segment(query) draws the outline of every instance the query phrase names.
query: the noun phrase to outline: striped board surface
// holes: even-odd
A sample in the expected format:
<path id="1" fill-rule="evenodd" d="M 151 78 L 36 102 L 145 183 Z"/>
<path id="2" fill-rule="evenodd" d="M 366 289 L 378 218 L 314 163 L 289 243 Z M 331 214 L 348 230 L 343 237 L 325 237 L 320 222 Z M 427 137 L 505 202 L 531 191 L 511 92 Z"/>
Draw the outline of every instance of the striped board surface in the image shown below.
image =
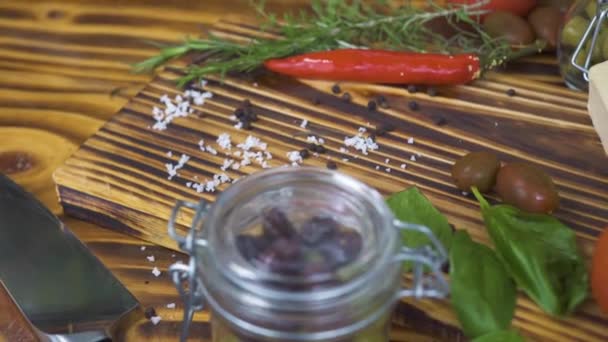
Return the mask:
<path id="1" fill-rule="evenodd" d="M 561 207 L 554 215 L 577 232 L 580 247 L 587 258 L 593 253 L 593 244 L 602 228 L 608 226 L 608 161 L 587 112 L 586 94 L 566 89 L 562 84 L 555 59 L 547 54 L 520 61 L 499 72 L 487 73 L 484 78 L 466 86 L 439 87 L 435 96 L 428 95 L 426 87 L 411 93 L 406 87 L 347 83 L 340 83 L 340 94 L 333 94 L 331 82 L 292 79 L 266 73 L 209 78 L 205 87 L 191 86 L 198 91 L 210 91 L 214 96 L 201 105 L 191 104 L 192 114 L 175 119 L 165 130 L 154 130 L 153 106 L 165 109 L 160 97 L 167 95 L 171 100 L 185 91 L 175 87 L 175 80 L 183 75 L 180 62 L 166 68 L 77 151 L 54 175 L 60 200 L 67 214 L 173 249 L 178 249 L 166 234 L 167 219 L 176 200 L 213 200 L 229 183 L 219 185 L 214 193 L 195 186 L 224 172 L 233 180 L 262 169 L 256 162 L 236 168 L 221 169 L 226 159 L 240 160 L 232 153 L 251 135 L 265 143 L 273 159 L 265 159 L 272 168 L 290 164 L 288 152 L 301 150 L 309 146 L 308 135 L 323 138 L 326 152 L 306 158 L 301 164 L 322 167 L 333 161 L 340 171 L 356 177 L 386 195 L 416 185 L 457 228 L 469 231 L 475 240 L 489 243 L 477 203 L 472 196 L 455 188 L 450 177 L 450 168 L 454 161 L 470 151 L 492 150 L 505 162 L 526 161 L 537 165 L 551 174 L 560 191 Z M 601 315 L 596 304 L 590 300 L 570 319 L 554 319 L 543 313 L 529 298 L 520 295 L 513 326 L 533 341 L 608 341 L 608 317 Z M 404 300 L 396 309 L 394 337 L 398 340 L 399 331 L 420 331 L 420 342 L 465 340 L 448 301 Z M 380 127 L 394 126 L 394 131 L 376 136 L 378 148 L 366 154 L 344 145 L 345 137 L 368 136 Z M 244 41 L 260 34 L 254 27 L 223 21 L 216 26 L 215 34 Z M 236 128 L 233 113 L 248 99 L 259 119 L 250 130 Z M 182 155 L 191 157 L 170 180 L 166 164 L 177 165 Z M 224 133 L 229 134 L 234 148 L 228 152 L 215 141 Z M 370 110 L 367 103 L 383 95 L 389 106 Z M 187 211 L 177 219 L 184 232 L 193 214 Z M 201 139 L 218 152 L 202 151 L 199 144 Z M 344 92 L 350 93 L 350 102 L 342 98 Z"/>

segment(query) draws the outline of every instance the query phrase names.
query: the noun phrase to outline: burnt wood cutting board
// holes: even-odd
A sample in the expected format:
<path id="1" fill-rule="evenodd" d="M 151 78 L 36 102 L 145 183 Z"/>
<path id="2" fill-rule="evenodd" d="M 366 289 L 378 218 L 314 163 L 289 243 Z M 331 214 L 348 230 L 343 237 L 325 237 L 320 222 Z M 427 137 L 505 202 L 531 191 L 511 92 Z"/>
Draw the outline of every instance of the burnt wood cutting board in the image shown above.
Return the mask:
<path id="1" fill-rule="evenodd" d="M 196 200 L 203 198 L 211 201 L 228 185 L 224 184 L 214 193 L 200 193 L 185 184 L 214 178 L 228 155 L 214 143 L 220 133 L 229 133 L 234 144 L 242 142 L 249 135 L 261 138 L 273 156 L 271 166 L 289 164 L 287 152 L 306 148 L 308 134 L 324 138 L 327 153 L 306 159 L 303 164 L 325 167 L 328 160 L 334 161 L 340 171 L 351 174 L 387 195 L 416 184 L 455 227 L 468 230 L 477 241 L 489 242 L 476 200 L 455 188 L 450 178 L 450 168 L 455 160 L 469 151 L 492 150 L 504 161 L 528 161 L 541 167 L 553 176 L 561 195 L 561 208 L 554 215 L 576 231 L 584 255 L 590 257 L 597 234 L 608 224 L 608 162 L 586 109 L 586 94 L 568 90 L 562 85 L 555 59 L 547 55 L 527 59 L 466 86 L 440 87 L 436 96 L 429 96 L 423 87 L 413 94 L 404 87 L 341 83 L 341 91 L 350 93 L 352 100 L 347 102 L 331 92 L 332 82 L 297 80 L 267 74 L 208 79 L 206 88 L 215 95 L 202 106 L 193 105 L 194 112 L 186 118 L 178 118 L 163 131 L 153 130 L 152 107 L 161 106 L 160 97 L 166 93 L 172 99 L 183 91 L 174 87 L 174 80 L 182 75 L 179 67 L 167 67 L 76 152 L 54 175 L 60 200 L 67 214 L 174 249 L 176 245 L 166 236 L 168 214 L 177 199 Z M 608 341 L 608 317 L 601 315 L 596 305 L 589 300 L 573 318 L 559 320 L 548 317 L 531 300 L 521 295 L 513 326 L 532 340 L 555 341 Z M 394 337 L 402 328 L 421 332 L 421 340 L 462 340 L 463 336 L 448 301 L 406 300 L 397 307 Z M 364 155 L 350 148 L 344 153 L 344 137 L 356 135 L 361 126 L 369 131 L 386 123 L 395 126 L 396 130 L 377 138 L 378 150 Z M 243 41 L 262 34 L 252 26 L 223 22 L 217 25 L 215 34 Z M 252 131 L 234 128 L 233 111 L 248 98 L 259 118 Z M 169 181 L 165 163 L 176 164 L 182 154 L 192 157 Z M 380 94 L 386 97 L 390 108 L 367 109 L 367 102 Z M 238 178 L 262 168 L 250 165 L 226 172 L 231 178 Z M 217 156 L 200 150 L 198 142 L 203 139 L 217 149 Z M 177 220 L 185 231 L 192 213 L 186 212 Z M 419 107 L 416 111 L 411 108 L 409 101 L 416 101 Z M 300 126 L 303 120 L 309 121 L 305 129 Z M 509 89 L 515 90 L 514 97 L 507 94 Z"/>

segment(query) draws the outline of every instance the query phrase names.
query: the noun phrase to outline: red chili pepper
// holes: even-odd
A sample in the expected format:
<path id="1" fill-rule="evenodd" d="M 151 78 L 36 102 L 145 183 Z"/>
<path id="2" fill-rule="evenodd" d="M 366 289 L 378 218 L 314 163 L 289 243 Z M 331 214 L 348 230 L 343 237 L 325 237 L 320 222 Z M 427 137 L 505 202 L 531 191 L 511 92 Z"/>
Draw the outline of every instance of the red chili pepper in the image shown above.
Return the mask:
<path id="1" fill-rule="evenodd" d="M 393 84 L 418 84 L 435 85 L 462 84 L 476 79 L 480 73 L 480 67 L 479 58 L 473 54 L 448 55 L 359 49 L 341 49 L 337 50 L 316 52 L 293 56 L 282 59 L 273 59 L 265 62 L 266 68 L 278 73 L 300 78 L 319 79 L 337 81 L 348 81 Z"/>
<path id="2" fill-rule="evenodd" d="M 537 2 L 536 0 L 491 0 L 477 9 L 476 7 L 475 10 L 487 10 L 492 12 L 495 11 L 503 11 L 510 12 L 516 15 L 524 17 L 536 6 Z M 480 2 L 483 0 L 447 0 L 447 4 L 470 5 L 475 4 Z M 485 18 L 484 14 L 481 18 Z"/>

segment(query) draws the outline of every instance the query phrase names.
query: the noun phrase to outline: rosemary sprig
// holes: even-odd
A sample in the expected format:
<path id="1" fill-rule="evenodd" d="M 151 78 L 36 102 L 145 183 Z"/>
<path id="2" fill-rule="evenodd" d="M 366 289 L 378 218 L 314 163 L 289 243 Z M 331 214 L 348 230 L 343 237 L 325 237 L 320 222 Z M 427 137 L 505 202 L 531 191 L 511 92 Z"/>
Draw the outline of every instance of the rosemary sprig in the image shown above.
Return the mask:
<path id="1" fill-rule="evenodd" d="M 485 2 L 472 5 L 441 7 L 429 0 L 427 8 L 421 8 L 408 5 L 397 8 L 390 8 L 381 0 L 369 5 L 360 0 L 348 2 L 341 0 L 312 0 L 312 15 L 304 12 L 285 14 L 280 22 L 275 14 L 265 12 L 263 1 L 253 4 L 257 12 L 266 22 L 263 28 L 279 32 L 282 38 L 278 39 L 256 39 L 245 45 L 210 35 L 208 39 L 187 39 L 183 44 L 162 49 L 160 54 L 135 65 L 133 69 L 137 72 L 150 71 L 172 59 L 194 51 L 204 51 L 213 55 L 202 65 L 190 65 L 185 76 L 177 83 L 182 86 L 192 80 L 211 74 L 219 74 L 223 76 L 228 72 L 248 72 L 260 66 L 267 60 L 306 52 L 355 47 L 362 48 L 369 47 L 420 52 L 432 52 L 449 54 L 462 52 L 475 53 L 480 57 L 484 69 L 489 69 L 502 64 L 511 58 L 513 53 L 510 46 L 503 39 L 494 39 L 487 35 L 474 17 L 486 13 L 479 9 Z M 442 19 L 453 28 L 456 33 L 448 37 L 436 33 L 429 27 L 430 21 Z M 461 29 L 460 22 L 468 25 L 472 30 Z"/>

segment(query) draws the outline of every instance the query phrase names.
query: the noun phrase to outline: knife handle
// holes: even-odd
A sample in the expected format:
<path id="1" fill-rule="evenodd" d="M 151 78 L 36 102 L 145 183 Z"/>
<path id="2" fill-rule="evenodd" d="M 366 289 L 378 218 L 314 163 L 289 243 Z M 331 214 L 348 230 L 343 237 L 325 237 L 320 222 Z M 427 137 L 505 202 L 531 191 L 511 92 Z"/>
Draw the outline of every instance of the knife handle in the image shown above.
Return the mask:
<path id="1" fill-rule="evenodd" d="M 1 280 L 0 281 L 0 342 L 40 342 L 41 339 L 37 333 L 37 329 L 33 326 L 13 299 Z"/>

